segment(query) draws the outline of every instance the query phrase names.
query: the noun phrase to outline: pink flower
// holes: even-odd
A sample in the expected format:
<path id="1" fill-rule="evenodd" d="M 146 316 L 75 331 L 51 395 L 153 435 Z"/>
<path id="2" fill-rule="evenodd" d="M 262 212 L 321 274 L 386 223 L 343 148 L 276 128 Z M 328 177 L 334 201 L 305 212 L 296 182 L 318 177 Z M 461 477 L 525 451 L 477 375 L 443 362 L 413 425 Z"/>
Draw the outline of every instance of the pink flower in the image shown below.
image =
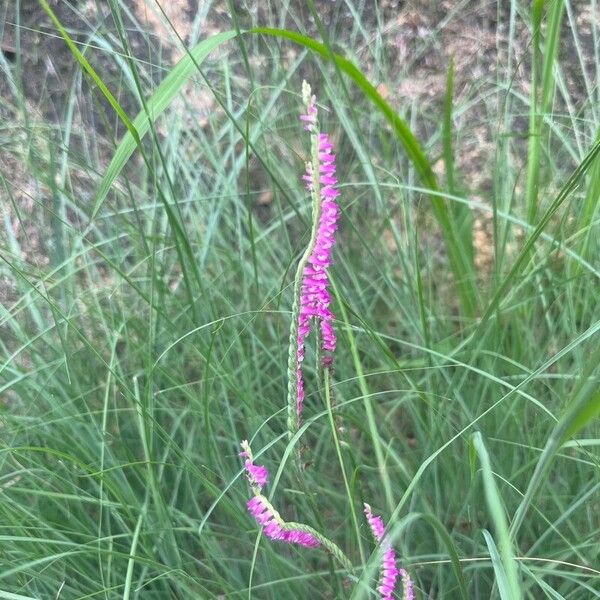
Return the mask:
<path id="1" fill-rule="evenodd" d="M 241 442 L 242 450 L 239 455 L 245 458 L 244 464 L 246 471 L 246 475 L 251 486 L 259 491 L 266 485 L 269 475 L 268 470 L 263 465 L 254 465 L 253 458 L 248 442 L 244 440 Z"/>
<path id="2" fill-rule="evenodd" d="M 378 588 L 382 600 L 392 600 L 395 587 L 399 574 L 402 578 L 403 586 L 403 600 L 414 600 L 413 582 L 407 572 L 403 569 L 398 569 L 396 562 L 396 554 L 385 532 L 385 526 L 381 517 L 373 514 L 370 506 L 364 503 L 364 511 L 374 537 L 381 546 L 383 551 L 383 557 L 381 569 L 380 584 Z"/>
<path id="3" fill-rule="evenodd" d="M 308 547 L 317 547 L 321 544 L 312 534 L 295 529 L 286 529 L 278 514 L 274 510 L 268 501 L 262 495 L 256 495 L 248 501 L 247 506 L 249 511 L 254 517 L 259 525 L 261 525 L 265 535 L 271 539 Z"/>
<path id="4" fill-rule="evenodd" d="M 287 543 L 310 547 L 317 547 L 321 543 L 310 533 L 294 528 L 286 527 L 284 522 L 266 498 L 260 494 L 260 490 L 268 481 L 268 470 L 263 466 L 254 464 L 251 450 L 247 440 L 241 443 L 242 449 L 240 456 L 245 457 L 246 474 L 255 494 L 247 503 L 247 508 L 262 528 L 266 536 L 274 540 L 279 540 Z"/>
<path id="5" fill-rule="evenodd" d="M 300 115 L 300 120 L 305 123 L 304 128 L 307 131 L 312 131 L 317 124 L 317 120 L 318 110 L 316 104 L 316 99 L 315 95 L 310 95 L 310 87 L 307 93 L 304 85 L 303 87 L 303 96 L 305 96 L 307 112 L 304 114 Z"/>
<path id="6" fill-rule="evenodd" d="M 250 483 L 255 486 L 260 490 L 267 482 L 269 476 L 268 471 L 264 466 L 252 464 L 250 461 L 246 460 L 245 462 L 245 466 Z"/>
<path id="7" fill-rule="evenodd" d="M 380 542 L 384 536 L 385 532 L 385 526 L 383 520 L 380 516 L 373 515 L 370 505 L 366 503 L 364 505 L 364 511 L 373 534 L 377 542 Z"/>
<path id="8" fill-rule="evenodd" d="M 296 544 L 308 547 L 318 547 L 320 543 L 312 534 L 295 529 L 289 530 L 284 530 L 281 538 L 284 542 L 292 544 Z"/>
<path id="9" fill-rule="evenodd" d="M 414 600 L 414 589 L 412 580 L 406 570 L 400 567 L 399 572 L 402 579 L 403 585 L 403 600 Z"/>
<path id="10" fill-rule="evenodd" d="M 331 263 L 331 254 L 335 239 L 339 209 L 336 199 L 339 195 L 337 188 L 336 167 L 336 160 L 332 144 L 328 135 L 324 133 L 318 133 L 317 141 L 318 145 L 319 173 L 315 175 L 313 165 L 309 162 L 303 177 L 309 192 L 313 193 L 317 183 L 314 178 L 318 176 L 320 214 L 313 249 L 303 270 L 298 321 L 296 373 L 297 383 L 296 411 L 299 419 L 303 408 L 304 390 L 302 367 L 305 349 L 305 340 L 310 332 L 312 321 L 318 323 L 321 335 L 321 348 L 326 354 L 323 358 L 323 366 L 331 366 L 336 345 L 336 337 L 332 322 L 334 316 L 329 307 L 331 302 L 329 287 L 328 267 Z M 317 135 L 317 109 L 314 96 L 310 96 L 310 88 L 303 89 L 307 104 L 307 114 L 301 116 L 306 129 Z"/>

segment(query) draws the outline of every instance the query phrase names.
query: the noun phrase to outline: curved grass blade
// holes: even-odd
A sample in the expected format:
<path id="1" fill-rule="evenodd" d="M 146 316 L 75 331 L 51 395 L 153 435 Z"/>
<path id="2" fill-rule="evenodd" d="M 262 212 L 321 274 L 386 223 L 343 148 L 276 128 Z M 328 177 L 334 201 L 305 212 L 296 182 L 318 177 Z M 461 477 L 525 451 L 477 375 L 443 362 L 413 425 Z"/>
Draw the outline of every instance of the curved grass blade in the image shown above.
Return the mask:
<path id="1" fill-rule="evenodd" d="M 467 590 L 467 586 L 462 569 L 458 553 L 456 547 L 452 538 L 441 521 L 435 515 L 423 513 L 416 514 L 417 517 L 427 521 L 438 535 L 441 541 L 447 549 L 455 576 L 458 584 L 461 598 L 465 600 L 469 598 Z"/>
<path id="2" fill-rule="evenodd" d="M 92 66 L 81 52 L 49 5 L 47 0 L 39 0 L 40 4 L 52 21 L 72 53 L 81 66 L 91 77 L 100 90 L 106 98 L 128 130 L 129 135 L 131 135 L 134 145 L 140 143 L 140 137 L 135 126 L 130 120 L 118 102 Z"/>
<path id="3" fill-rule="evenodd" d="M 438 190 L 437 180 L 430 164 L 418 141 L 407 124 L 382 97 L 377 90 L 351 61 L 338 54 L 331 54 L 327 46 L 307 36 L 289 30 L 261 27 L 251 29 L 249 33 L 257 33 L 287 39 L 303 46 L 324 58 L 333 60 L 338 69 L 348 75 L 389 122 L 424 184 L 433 191 Z M 474 268 L 467 249 L 463 245 L 455 222 L 445 202 L 438 196 L 429 196 L 436 217 L 444 235 L 451 267 L 453 272 L 464 315 L 471 317 L 476 313 L 478 295 L 475 284 Z"/>
<path id="4" fill-rule="evenodd" d="M 196 70 L 198 65 L 219 45 L 235 37 L 236 31 L 227 31 L 215 35 L 203 41 L 190 50 L 175 66 L 160 84 L 146 103 L 148 112 L 142 110 L 133 121 L 133 126 L 139 136 L 137 140 L 130 130 L 123 137 L 116 150 L 99 187 L 90 220 L 94 219 L 107 195 L 112 184 L 127 162 L 142 137 L 147 133 L 151 125 L 169 105 Z"/>
<path id="5" fill-rule="evenodd" d="M 493 551 L 495 544 L 490 535 L 486 536 L 500 591 L 503 600 L 520 600 L 522 596 L 519 576 L 513 550 L 505 510 L 494 477 L 488 452 L 480 432 L 475 432 L 473 436 L 473 443 L 481 464 L 485 495 L 490 515 L 494 524 L 495 532 L 499 542 L 499 561 L 494 559 Z"/>

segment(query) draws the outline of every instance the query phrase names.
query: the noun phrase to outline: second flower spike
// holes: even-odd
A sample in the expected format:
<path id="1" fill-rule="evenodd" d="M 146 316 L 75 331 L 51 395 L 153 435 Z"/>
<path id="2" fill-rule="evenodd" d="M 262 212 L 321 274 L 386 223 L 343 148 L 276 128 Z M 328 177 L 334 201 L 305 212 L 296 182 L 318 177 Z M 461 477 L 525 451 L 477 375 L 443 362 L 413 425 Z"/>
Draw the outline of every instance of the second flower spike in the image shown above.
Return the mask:
<path id="1" fill-rule="evenodd" d="M 368 522 L 375 540 L 380 544 L 383 555 L 381 566 L 381 570 L 380 581 L 378 589 L 381 600 L 393 600 L 398 576 L 402 577 L 403 591 L 403 600 L 414 600 L 414 592 L 413 583 L 407 572 L 403 568 L 398 569 L 396 553 L 386 533 L 383 519 L 379 516 L 373 514 L 370 506 L 364 503 L 364 511 Z"/>

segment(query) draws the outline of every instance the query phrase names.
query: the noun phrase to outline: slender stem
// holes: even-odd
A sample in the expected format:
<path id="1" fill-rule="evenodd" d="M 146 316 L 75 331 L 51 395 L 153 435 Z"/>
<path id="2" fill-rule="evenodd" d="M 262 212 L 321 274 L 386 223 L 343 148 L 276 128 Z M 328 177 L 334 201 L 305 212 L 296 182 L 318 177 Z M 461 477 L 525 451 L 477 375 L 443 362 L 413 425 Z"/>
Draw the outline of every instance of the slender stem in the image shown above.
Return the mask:
<path id="1" fill-rule="evenodd" d="M 298 322 L 303 271 L 315 247 L 321 210 L 321 199 L 319 169 L 319 145 L 318 141 L 319 135 L 318 129 L 316 126 L 311 135 L 311 157 L 313 178 L 311 195 L 312 199 L 312 224 L 311 237 L 297 267 L 294 285 L 294 293 L 290 328 L 288 362 L 288 431 L 290 439 L 298 431 L 300 419 L 297 410 L 297 378 Z"/>
<path id="2" fill-rule="evenodd" d="M 324 367 L 324 378 L 325 396 L 328 414 L 337 455 L 341 470 L 345 488 L 349 503 L 353 524 L 356 534 L 361 562 L 364 567 L 365 559 L 360 532 L 359 523 L 355 508 L 347 475 L 344 462 L 332 408 L 332 401 L 330 383 L 330 368 Z"/>
<path id="3" fill-rule="evenodd" d="M 354 334 L 349 322 L 347 311 L 339 290 L 334 280 L 332 278 L 331 283 L 341 313 L 349 343 L 354 366 L 363 400 L 364 405 L 367 418 L 367 423 L 372 441 L 379 474 L 385 495 L 388 508 L 391 513 L 397 504 L 395 504 L 389 474 L 387 468 L 381 441 L 378 430 L 377 421 L 371 400 L 371 395 L 363 369 Z"/>
<path id="4" fill-rule="evenodd" d="M 292 522 L 289 522 L 282 525 L 283 529 L 301 531 L 310 534 L 316 538 L 320 543 L 345 569 L 351 573 L 354 572 L 353 566 L 351 562 L 341 549 L 332 541 L 318 532 L 310 526 L 304 524 Z"/>

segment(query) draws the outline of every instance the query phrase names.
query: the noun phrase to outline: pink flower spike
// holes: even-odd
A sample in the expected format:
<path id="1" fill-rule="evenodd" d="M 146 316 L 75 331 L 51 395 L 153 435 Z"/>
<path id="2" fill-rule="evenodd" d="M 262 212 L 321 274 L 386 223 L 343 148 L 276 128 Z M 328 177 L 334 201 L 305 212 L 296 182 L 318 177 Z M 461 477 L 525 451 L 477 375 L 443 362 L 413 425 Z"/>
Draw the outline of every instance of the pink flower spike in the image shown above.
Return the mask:
<path id="1" fill-rule="evenodd" d="M 381 541 L 385 533 L 385 527 L 382 518 L 378 516 L 373 515 L 371 508 L 369 504 L 365 503 L 364 506 L 364 511 L 373 534 L 377 542 Z"/>
<path id="2" fill-rule="evenodd" d="M 310 533 L 301 531 L 294 529 L 290 530 L 284 530 L 282 534 L 282 540 L 288 543 L 292 544 L 296 544 L 308 547 L 318 547 L 321 543 Z"/>
<path id="3" fill-rule="evenodd" d="M 321 355 L 322 365 L 327 368 L 333 366 L 333 354 L 336 348 L 336 335 L 333 326 L 334 315 L 329 308 L 331 304 L 330 285 L 328 269 L 332 261 L 332 254 L 340 209 L 335 199 L 341 194 L 337 191 L 336 160 L 332 143 L 328 135 L 319 131 L 317 101 L 308 83 L 302 82 L 302 97 L 306 112 L 299 117 L 311 135 L 313 160 L 307 163 L 305 172 L 302 177 L 307 189 L 313 197 L 314 209 L 318 218 L 311 238 L 311 242 L 300 269 L 300 294 L 298 300 L 297 324 L 295 323 L 296 348 L 292 349 L 290 368 L 293 372 L 294 352 L 295 350 L 296 395 L 296 418 L 295 427 L 299 427 L 305 396 L 303 373 L 303 362 L 305 354 L 305 343 L 314 325 L 321 335 Z"/>
<path id="4" fill-rule="evenodd" d="M 254 517 L 259 525 L 261 525 L 265 534 L 268 537 L 272 539 L 280 539 L 283 530 L 276 518 L 273 511 L 268 507 L 262 496 L 255 496 L 248 501 L 247 506 L 249 511 Z"/>
<path id="5" fill-rule="evenodd" d="M 295 529 L 286 529 L 278 514 L 274 510 L 264 496 L 257 495 L 247 502 L 248 511 L 253 515 L 257 522 L 263 529 L 264 534 L 270 539 L 282 541 L 289 544 L 294 544 L 309 547 L 316 547 L 320 546 L 320 542 L 311 533 Z"/>
<path id="6" fill-rule="evenodd" d="M 393 600 L 393 593 L 399 573 L 399 571 L 396 565 L 396 555 L 394 550 L 391 546 L 383 552 L 384 554 L 380 586 L 378 589 L 381 594 L 382 600 Z"/>
<path id="7" fill-rule="evenodd" d="M 253 489 L 254 494 L 247 504 L 248 510 L 262 528 L 265 535 L 270 539 L 282 541 L 289 544 L 294 544 L 307 547 L 317 547 L 322 544 L 312 532 L 302 530 L 302 525 L 294 524 L 286 525 L 277 512 L 266 498 L 259 492 L 266 483 L 268 478 L 268 470 L 263 466 L 254 464 L 252 452 L 248 442 L 244 440 L 240 444 L 242 448 L 240 454 L 245 460 L 244 464 L 247 477 Z"/>
<path id="8" fill-rule="evenodd" d="M 403 586 L 403 600 L 414 600 L 414 588 L 412 580 L 409 575 L 405 569 L 401 568 L 399 571 L 400 576 L 402 580 Z"/>
<path id="9" fill-rule="evenodd" d="M 318 109 L 316 103 L 316 99 L 315 95 L 312 95 L 310 86 L 305 82 L 303 82 L 302 93 L 303 102 L 306 107 L 306 113 L 300 115 L 300 120 L 305 123 L 304 129 L 307 131 L 312 131 L 316 127 L 317 121 Z"/>
<path id="10" fill-rule="evenodd" d="M 242 451 L 239 455 L 245 458 L 244 465 L 246 471 L 246 475 L 251 486 L 259 491 L 266 485 L 269 475 L 268 470 L 263 465 L 255 465 L 253 462 L 253 456 L 248 442 L 245 440 L 241 442 Z"/>
<path id="11" fill-rule="evenodd" d="M 259 465 L 255 465 L 246 461 L 245 465 L 247 473 L 252 485 L 255 485 L 258 489 L 262 489 L 267 482 L 269 474 L 267 469 L 263 466 Z"/>
<path id="12" fill-rule="evenodd" d="M 381 568 L 380 583 L 378 589 L 382 600 L 392 600 L 398 577 L 401 574 L 403 578 L 403 583 L 405 589 L 404 600 L 414 600 L 414 596 L 412 588 L 412 582 L 404 569 L 398 569 L 397 564 L 396 554 L 387 536 L 384 523 L 382 518 L 373 514 L 370 506 L 364 503 L 364 511 L 375 540 L 380 544 L 383 551 L 383 556 Z M 404 578 L 404 574 L 406 574 L 406 581 Z"/>

